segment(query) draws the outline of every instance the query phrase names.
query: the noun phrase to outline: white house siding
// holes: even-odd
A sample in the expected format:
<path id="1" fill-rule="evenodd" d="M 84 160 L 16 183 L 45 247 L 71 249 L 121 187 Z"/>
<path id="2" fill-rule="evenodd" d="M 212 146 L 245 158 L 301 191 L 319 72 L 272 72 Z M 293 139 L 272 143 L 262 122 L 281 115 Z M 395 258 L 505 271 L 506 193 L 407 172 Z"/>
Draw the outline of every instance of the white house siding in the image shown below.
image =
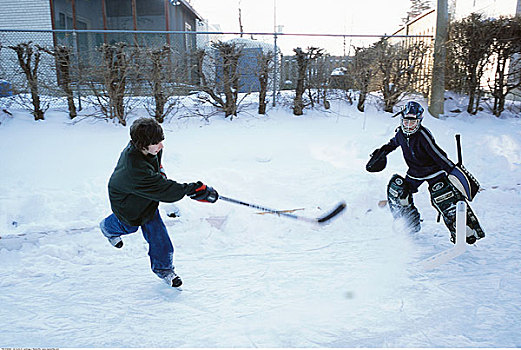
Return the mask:
<path id="1" fill-rule="evenodd" d="M 461 19 L 473 13 L 481 13 L 488 17 L 512 16 L 520 12 L 521 0 L 457 0 L 455 3 L 455 19 Z"/>
<path id="2" fill-rule="evenodd" d="M 514 16 L 521 13 L 521 0 L 457 0 L 455 3 L 455 11 L 454 18 L 458 20 L 468 16 L 472 13 L 478 13 L 482 14 L 486 17 L 497 18 L 501 16 Z M 489 90 L 489 81 L 493 81 L 495 78 L 495 73 L 494 68 L 496 63 L 494 56 L 491 63 L 489 63 L 485 69 L 483 76 L 480 82 L 482 89 L 486 91 Z M 515 95 L 512 95 L 507 98 L 514 99 Z"/>
<path id="3" fill-rule="evenodd" d="M 43 46 L 53 46 L 53 38 L 52 33 L 37 33 L 23 32 L 23 30 L 48 30 L 52 29 L 50 6 L 49 0 L 0 0 L 0 13 L 2 13 L 2 21 L 0 21 L 0 44 L 2 47 L 0 53 L 0 79 L 4 79 L 9 81 L 18 89 L 22 89 L 25 84 L 25 78 L 20 74 L 20 70 L 16 54 L 7 46 L 13 46 L 20 43 L 29 42 Z M 42 54 L 42 59 L 39 70 L 41 78 L 55 80 L 54 63 L 48 54 Z M 19 32 L 9 32 L 1 31 L 4 29 L 11 29 L 22 30 Z"/>
<path id="4" fill-rule="evenodd" d="M 480 13 L 487 17 L 512 16 L 521 14 L 521 0 L 450 0 L 449 5 L 451 19 L 456 21 L 468 16 L 472 13 Z M 426 34 L 435 35 L 436 19 L 436 10 L 432 11 L 427 11 L 422 15 L 408 23 L 405 27 L 403 27 L 394 33 L 395 35 L 416 34 Z M 494 69 L 495 62 L 492 62 L 486 66 L 480 85 L 486 92 L 489 88 L 489 81 L 495 80 Z M 424 63 L 424 74 L 429 75 L 431 71 L 433 57 L 431 50 L 426 61 Z M 394 39 L 394 42 L 398 42 L 403 39 Z M 509 96 L 509 98 L 514 98 L 514 96 Z"/>
<path id="5" fill-rule="evenodd" d="M 433 51 L 434 41 L 430 38 L 392 38 L 393 43 L 405 42 L 408 44 L 415 44 L 421 42 L 423 42 L 426 48 L 426 52 L 422 67 L 416 73 L 420 77 L 413 87 L 415 91 L 427 94 L 429 93 L 433 62 Z M 436 20 L 436 10 L 428 10 L 416 18 L 410 21 L 397 31 L 393 35 L 428 35 L 435 36 Z"/>
<path id="6" fill-rule="evenodd" d="M 198 34 L 196 37 L 196 45 L 197 49 L 203 49 L 209 46 L 211 42 L 215 42 L 221 40 L 223 40 L 222 35 L 216 34 Z M 208 20 L 202 20 L 196 21 L 196 32 L 221 32 L 221 26 L 213 24 L 209 24 Z"/>
<path id="7" fill-rule="evenodd" d="M 49 0 L 0 0 L 0 11 L 3 15 L 0 24 L 0 29 L 52 29 L 50 10 L 50 4 Z"/>

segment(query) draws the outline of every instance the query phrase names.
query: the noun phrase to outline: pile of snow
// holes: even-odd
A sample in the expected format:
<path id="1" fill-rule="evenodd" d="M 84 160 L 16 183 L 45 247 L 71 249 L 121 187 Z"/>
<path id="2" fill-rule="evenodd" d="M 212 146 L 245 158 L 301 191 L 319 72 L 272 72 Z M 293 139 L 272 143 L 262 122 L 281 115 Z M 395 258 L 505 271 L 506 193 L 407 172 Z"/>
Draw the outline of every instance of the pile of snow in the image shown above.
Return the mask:
<path id="1" fill-rule="evenodd" d="M 474 116 L 461 115 L 442 120 L 427 116 L 423 122 L 454 161 L 456 157 L 454 134 L 462 134 L 464 164 L 481 182 L 484 189 L 471 204 L 488 235 L 458 257 L 437 269 L 422 272 L 417 262 L 451 247 L 447 229 L 437 221 L 425 184 L 414 198 L 423 218 L 422 231 L 414 235 L 395 229 L 388 208 L 377 205 L 385 196 L 387 182 L 393 173 L 405 174 L 406 167 L 399 150 L 389 155 L 387 168 L 380 173 L 367 173 L 364 168 L 370 153 L 393 137 L 398 120 L 369 106 L 365 114 L 342 102 L 333 101 L 330 112 L 306 111 L 306 116 L 293 117 L 288 110 L 275 108 L 266 116 L 256 116 L 255 107 L 231 121 L 215 115 L 209 122 L 195 118 L 173 119 L 164 124 L 166 138 L 163 163 L 169 177 L 181 182 L 200 180 L 214 187 L 222 195 L 277 209 L 298 209 L 295 214 L 317 218 L 343 199 L 348 204 L 345 213 L 328 225 L 319 227 L 224 202 L 205 204 L 186 199 L 159 207 L 174 243 L 176 269 L 184 281 L 182 292 L 168 287 L 150 271 L 146 243 L 139 232 L 124 238 L 124 249 L 114 249 L 99 232 L 97 223 L 110 213 L 106 185 L 120 153 L 128 141 L 129 128 L 91 118 L 72 124 L 61 110 L 48 110 L 45 121 L 34 122 L 30 114 L 18 109 L 0 125 L 0 297 L 0 338 L 6 347 L 520 347 L 521 274 L 519 268 L 521 220 L 521 118 L 498 119 L 485 113 Z M 177 208 L 180 218 L 166 217 Z"/>

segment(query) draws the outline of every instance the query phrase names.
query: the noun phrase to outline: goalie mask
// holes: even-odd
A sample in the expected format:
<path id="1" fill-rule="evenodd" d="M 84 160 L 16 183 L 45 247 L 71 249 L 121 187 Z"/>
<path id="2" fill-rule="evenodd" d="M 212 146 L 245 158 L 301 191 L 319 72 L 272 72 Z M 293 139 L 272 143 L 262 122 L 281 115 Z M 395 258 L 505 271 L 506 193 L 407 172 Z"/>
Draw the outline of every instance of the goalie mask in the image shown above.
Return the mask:
<path id="1" fill-rule="evenodd" d="M 422 114 L 423 114 L 424 110 L 422 106 L 418 103 L 414 101 L 409 101 L 403 108 L 401 114 L 402 117 L 401 122 L 401 127 L 402 131 L 405 135 L 409 136 L 413 134 L 419 130 L 421 122 L 423 118 Z"/>

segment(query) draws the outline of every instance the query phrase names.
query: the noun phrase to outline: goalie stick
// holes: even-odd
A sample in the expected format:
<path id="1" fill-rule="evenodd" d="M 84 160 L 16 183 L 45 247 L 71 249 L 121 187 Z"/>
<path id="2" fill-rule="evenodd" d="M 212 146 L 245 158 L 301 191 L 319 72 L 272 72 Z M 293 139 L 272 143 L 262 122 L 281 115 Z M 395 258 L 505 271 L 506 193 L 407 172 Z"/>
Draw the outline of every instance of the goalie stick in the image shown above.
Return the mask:
<path id="1" fill-rule="evenodd" d="M 276 210 L 253 204 L 247 203 L 242 201 L 227 197 L 219 195 L 219 199 L 229 202 L 246 206 L 266 212 L 276 214 L 280 216 L 283 216 L 302 221 L 318 224 L 322 224 L 326 223 L 335 217 L 343 211 L 346 207 L 345 201 L 340 203 L 331 211 L 325 215 L 321 217 L 317 218 L 310 218 L 297 215 L 278 210 Z"/>
<path id="2" fill-rule="evenodd" d="M 467 209 L 467 205 L 465 201 L 457 202 L 456 215 L 456 242 L 455 246 L 447 250 L 443 251 L 420 262 L 420 266 L 425 270 L 430 270 L 435 268 L 449 261 L 458 256 L 462 255 L 466 250 L 466 225 Z"/>

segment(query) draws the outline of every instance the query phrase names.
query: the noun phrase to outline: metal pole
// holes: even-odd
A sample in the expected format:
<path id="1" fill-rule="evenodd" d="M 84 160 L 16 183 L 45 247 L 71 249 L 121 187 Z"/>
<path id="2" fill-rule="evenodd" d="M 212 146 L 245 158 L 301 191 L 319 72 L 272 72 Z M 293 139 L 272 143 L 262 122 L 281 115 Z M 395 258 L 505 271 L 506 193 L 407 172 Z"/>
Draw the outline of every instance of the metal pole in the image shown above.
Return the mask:
<path id="1" fill-rule="evenodd" d="M 283 33 L 279 31 L 276 36 L 288 36 L 311 37 L 332 37 L 341 38 L 345 37 L 354 38 L 430 38 L 433 39 L 433 35 L 389 35 L 385 34 L 381 35 L 377 34 L 327 34 L 305 33 Z M 139 30 L 135 31 L 131 30 L 83 30 L 77 29 L 76 33 L 110 33 L 114 34 L 123 33 L 150 34 L 193 34 L 200 35 L 204 34 L 223 35 L 240 35 L 240 32 L 205 31 L 196 32 L 192 31 L 170 31 L 148 30 Z M 60 29 L 9 29 L 0 29 L 0 32 L 19 33 L 50 33 L 54 32 L 59 33 L 72 33 L 74 30 Z M 271 36 L 275 34 L 272 32 L 244 32 L 241 34 L 248 35 Z"/>
<path id="2" fill-rule="evenodd" d="M 277 70 L 278 63 L 277 44 L 277 35 L 278 34 L 274 33 L 274 67 L 273 86 L 273 94 L 272 98 L 273 102 L 272 104 L 274 108 L 276 105 L 277 82 L 278 68 Z"/>
<path id="3" fill-rule="evenodd" d="M 75 59 L 75 61 L 78 71 L 77 75 L 78 73 L 76 84 L 77 91 L 78 105 L 78 110 L 81 111 L 82 109 L 81 99 L 80 78 L 80 64 L 78 44 L 78 40 L 76 30 L 74 29 L 72 33 L 73 39 L 73 47 Z"/>
<path id="4" fill-rule="evenodd" d="M 437 0 L 437 14 L 436 31 L 434 47 L 434 57 L 431 84 L 431 89 L 429 99 L 429 112 L 436 118 L 444 114 L 444 103 L 445 81 L 445 71 L 446 49 L 448 25 L 448 4 L 447 0 Z"/>
<path id="5" fill-rule="evenodd" d="M 277 50 L 277 37 L 276 16 L 276 0 L 274 0 L 274 67 L 273 72 L 274 70 L 273 79 L 273 87 L 272 102 L 272 106 L 275 107 L 276 105 L 276 95 L 277 71 L 278 59 Z"/>

